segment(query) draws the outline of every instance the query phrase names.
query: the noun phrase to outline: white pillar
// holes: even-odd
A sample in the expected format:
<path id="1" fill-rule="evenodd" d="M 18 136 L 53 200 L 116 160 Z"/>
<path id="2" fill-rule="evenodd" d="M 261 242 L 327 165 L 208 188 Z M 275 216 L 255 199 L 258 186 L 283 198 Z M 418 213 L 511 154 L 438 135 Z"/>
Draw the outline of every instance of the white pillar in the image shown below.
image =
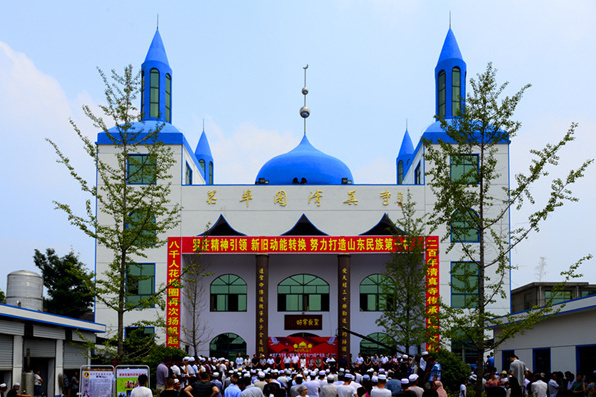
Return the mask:
<path id="1" fill-rule="evenodd" d="M 22 382 L 23 360 L 23 336 L 19 335 L 14 335 L 13 340 L 13 363 L 12 378 L 11 383 L 13 384 L 16 382 Z"/>
<path id="2" fill-rule="evenodd" d="M 57 396 L 61 396 L 62 385 L 60 382 L 61 376 L 63 373 L 64 344 L 64 340 L 56 340 L 56 352 L 55 363 L 54 384 L 53 395 Z M 49 388 L 48 389 L 48 395 L 51 395 Z"/>

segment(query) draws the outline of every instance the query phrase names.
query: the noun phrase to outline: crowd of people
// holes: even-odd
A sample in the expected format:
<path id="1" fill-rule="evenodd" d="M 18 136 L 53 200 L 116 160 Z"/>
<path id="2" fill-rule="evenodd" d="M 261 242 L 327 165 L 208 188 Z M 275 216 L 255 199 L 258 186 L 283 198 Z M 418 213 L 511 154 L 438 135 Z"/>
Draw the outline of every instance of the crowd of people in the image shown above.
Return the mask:
<path id="1" fill-rule="evenodd" d="M 448 397 L 441 381 L 441 366 L 432 354 L 425 352 L 421 355 L 414 357 L 403 355 L 386 356 L 382 355 L 365 356 L 359 355 L 354 360 L 342 359 L 338 360 L 331 354 L 310 356 L 291 354 L 283 356 L 253 357 L 238 355 L 235 360 L 200 357 L 166 358 L 157 368 L 156 377 L 157 383 L 156 387 L 159 397 L 342 397 Z M 465 386 L 461 397 L 466 397 Z M 138 394 L 130 397 L 143 397 Z"/>
<path id="2" fill-rule="evenodd" d="M 487 358 L 485 375 L 483 381 L 484 390 L 488 397 L 521 397 L 525 396 L 542 397 L 596 397 L 596 371 L 585 375 L 580 373 L 575 376 L 570 372 L 534 373 L 526 368 L 525 364 L 515 355 L 510 356 L 509 369 L 498 372 L 494 365 L 494 359 L 492 355 Z"/>

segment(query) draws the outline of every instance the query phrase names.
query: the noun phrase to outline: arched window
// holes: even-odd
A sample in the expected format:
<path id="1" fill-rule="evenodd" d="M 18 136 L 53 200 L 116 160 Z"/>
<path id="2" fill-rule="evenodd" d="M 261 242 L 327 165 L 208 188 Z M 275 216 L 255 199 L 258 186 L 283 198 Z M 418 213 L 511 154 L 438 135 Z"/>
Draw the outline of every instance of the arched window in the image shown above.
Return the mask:
<path id="1" fill-rule="evenodd" d="M 209 179 L 208 183 L 211 185 L 213 184 L 213 180 L 214 168 L 213 162 L 209 162 Z"/>
<path id="2" fill-rule="evenodd" d="M 322 279 L 316 276 L 307 274 L 299 274 L 287 278 L 278 284 L 278 311 L 299 311 L 303 312 L 310 311 L 329 311 L 329 284 Z"/>
<path id="3" fill-rule="evenodd" d="M 199 163 L 202 169 L 203 175 L 205 174 L 205 160 L 201 159 L 200 158 Z"/>
<path id="4" fill-rule="evenodd" d="M 143 113 L 145 112 L 144 105 L 144 92 L 145 80 L 145 76 L 144 71 L 141 71 L 141 85 L 140 89 L 141 103 L 141 113 Z"/>
<path id="5" fill-rule="evenodd" d="M 479 242 L 479 231 L 477 227 L 477 214 L 472 210 L 470 209 L 466 211 L 457 211 L 452 215 L 451 224 L 451 242 Z"/>
<path id="6" fill-rule="evenodd" d="M 371 356 L 375 354 L 381 354 L 390 355 L 394 354 L 395 348 L 391 349 L 382 345 L 396 346 L 395 341 L 390 338 L 387 334 L 383 333 L 372 333 L 366 336 L 376 342 L 369 341 L 371 340 L 362 339 L 360 343 L 360 353 L 364 356 L 368 355 Z"/>
<path id="7" fill-rule="evenodd" d="M 445 119 L 446 113 L 446 74 L 444 70 L 439 72 L 438 79 L 438 94 L 437 98 L 438 102 L 438 116 Z"/>
<path id="8" fill-rule="evenodd" d="M 403 169 L 404 169 L 403 165 L 403 161 L 400 160 L 398 163 L 398 184 L 402 184 L 403 180 Z"/>
<path id="9" fill-rule="evenodd" d="M 171 87 L 172 83 L 171 80 L 171 76 L 168 74 L 166 74 L 165 105 L 165 121 L 170 122 L 171 122 Z"/>
<path id="10" fill-rule="evenodd" d="M 149 117 L 158 118 L 159 116 L 159 73 L 158 69 L 154 68 L 150 72 L 150 113 Z"/>
<path id="11" fill-rule="evenodd" d="M 382 284 L 386 281 L 387 277 L 381 274 L 373 274 L 365 278 L 364 278 L 360 285 L 360 311 L 382 311 L 386 304 L 386 294 L 383 293 Z"/>
<path id="12" fill-rule="evenodd" d="M 238 276 L 231 274 L 227 274 L 219 277 L 211 283 L 210 292 L 210 310 L 218 312 L 232 312 L 247 311 L 247 285 L 245 281 Z"/>
<path id="13" fill-rule="evenodd" d="M 461 100 L 462 100 L 461 93 L 461 71 L 459 67 L 454 67 L 452 70 L 452 115 L 457 115 L 460 110 Z"/>
<path id="14" fill-rule="evenodd" d="M 246 341 L 238 335 L 234 333 L 224 333 L 218 335 L 210 341 L 210 357 L 222 357 L 230 359 L 234 359 L 239 353 L 244 357 L 246 354 Z"/>

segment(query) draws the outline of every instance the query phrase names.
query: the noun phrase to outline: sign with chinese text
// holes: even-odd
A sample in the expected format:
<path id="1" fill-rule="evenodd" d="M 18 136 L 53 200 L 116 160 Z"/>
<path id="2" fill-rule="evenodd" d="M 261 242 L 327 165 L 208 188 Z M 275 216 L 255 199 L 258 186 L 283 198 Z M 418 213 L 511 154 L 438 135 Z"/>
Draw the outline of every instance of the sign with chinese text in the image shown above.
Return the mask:
<path id="1" fill-rule="evenodd" d="M 84 367 L 81 371 L 80 391 L 80 395 L 84 397 L 112 397 L 113 393 L 114 377 L 113 367 L 103 366 L 105 367 Z"/>
<path id="2" fill-rule="evenodd" d="M 439 302 L 439 238 L 435 236 L 426 237 L 425 255 L 425 259 L 427 267 L 426 284 L 426 325 L 427 331 L 431 336 L 431 343 L 427 343 L 427 350 L 432 351 L 438 351 L 439 345 L 438 325 Z"/>
<path id="3" fill-rule="evenodd" d="M 284 318 L 284 330 L 322 330 L 322 315 L 285 315 Z"/>
<path id="4" fill-rule="evenodd" d="M 267 355 L 268 337 L 268 306 L 268 290 L 269 268 L 268 255 L 259 254 L 261 255 L 257 255 L 257 262 L 256 266 L 257 270 L 256 300 L 256 329 L 257 333 L 256 338 L 256 351 L 257 355 Z"/>
<path id="5" fill-rule="evenodd" d="M 181 238 L 168 238 L 168 245 L 167 270 L 167 305 L 166 309 L 167 313 L 166 320 L 166 346 L 171 347 L 180 347 L 180 317 L 181 307 L 180 290 L 181 260 Z"/>
<path id="6" fill-rule="evenodd" d="M 400 236 L 396 239 L 392 236 L 293 236 L 257 237 L 234 236 L 232 237 L 181 237 L 182 253 L 195 253 L 212 254 L 233 253 L 237 254 L 274 253 L 381 253 L 393 252 L 402 250 L 402 242 Z"/>

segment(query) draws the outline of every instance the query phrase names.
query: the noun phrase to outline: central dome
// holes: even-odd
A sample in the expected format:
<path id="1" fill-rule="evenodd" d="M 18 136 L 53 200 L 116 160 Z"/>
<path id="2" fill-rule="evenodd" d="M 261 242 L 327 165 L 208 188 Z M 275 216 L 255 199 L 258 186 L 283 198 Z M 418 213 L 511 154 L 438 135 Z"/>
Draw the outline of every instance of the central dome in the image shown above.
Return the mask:
<path id="1" fill-rule="evenodd" d="M 275 185 L 305 184 L 316 185 L 340 185 L 344 179 L 344 183 L 353 183 L 353 178 L 350 169 L 340 160 L 332 156 L 328 155 L 313 147 L 305 135 L 297 147 L 287 153 L 275 157 L 268 161 L 260 170 L 256 179 L 256 183 L 267 183 Z"/>

